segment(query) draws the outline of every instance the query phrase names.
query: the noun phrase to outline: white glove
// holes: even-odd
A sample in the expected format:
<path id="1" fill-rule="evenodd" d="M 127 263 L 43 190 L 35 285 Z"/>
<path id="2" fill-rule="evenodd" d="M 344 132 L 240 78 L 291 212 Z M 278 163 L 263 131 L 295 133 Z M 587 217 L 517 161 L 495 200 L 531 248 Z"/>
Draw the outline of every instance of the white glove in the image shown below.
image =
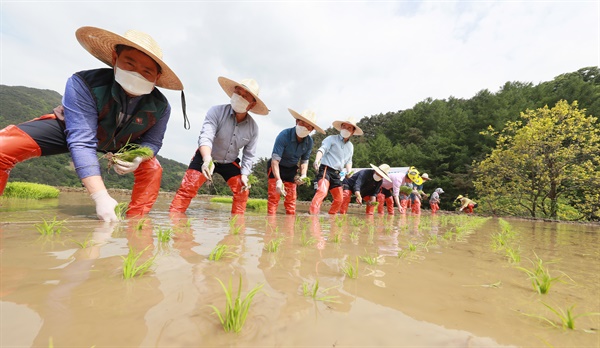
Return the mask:
<path id="1" fill-rule="evenodd" d="M 276 183 L 276 192 L 282 196 L 285 197 L 286 195 L 286 193 L 284 185 L 282 181 L 283 180 L 277 180 Z"/>
<path id="2" fill-rule="evenodd" d="M 92 194 L 91 197 L 95 202 L 96 206 L 96 212 L 99 219 L 109 222 L 112 221 L 119 221 L 115 213 L 115 208 L 117 205 L 119 203 L 108 194 L 107 190 L 102 190 Z"/>
<path id="3" fill-rule="evenodd" d="M 248 183 L 248 176 L 242 174 L 241 176 L 241 180 L 243 185 L 242 187 L 242 191 L 248 190 L 250 187 L 250 185 Z"/>
<path id="4" fill-rule="evenodd" d="M 356 193 L 355 191 L 356 201 L 358 204 L 362 204 L 362 198 L 360 192 L 357 191 Z"/>
<path id="5" fill-rule="evenodd" d="M 143 160 L 142 157 L 135 157 L 133 161 L 131 162 L 124 161 L 120 160 L 116 160 L 114 165 L 114 169 L 117 174 L 122 175 L 133 172 L 137 169 Z"/>
<path id="6" fill-rule="evenodd" d="M 212 181 L 212 175 L 214 171 L 215 166 L 213 162 L 212 161 L 212 157 L 210 156 L 205 157 L 207 158 L 203 158 L 203 162 L 202 167 L 201 169 L 204 176 L 210 181 Z"/>
<path id="7" fill-rule="evenodd" d="M 307 178 L 306 177 L 306 175 L 301 175 L 301 176 L 296 178 L 295 181 L 296 185 L 303 185 L 305 183 L 303 179 Z"/>
<path id="8" fill-rule="evenodd" d="M 314 168 L 318 173 L 320 165 L 321 164 L 320 159 L 319 161 L 315 161 L 313 164 Z"/>

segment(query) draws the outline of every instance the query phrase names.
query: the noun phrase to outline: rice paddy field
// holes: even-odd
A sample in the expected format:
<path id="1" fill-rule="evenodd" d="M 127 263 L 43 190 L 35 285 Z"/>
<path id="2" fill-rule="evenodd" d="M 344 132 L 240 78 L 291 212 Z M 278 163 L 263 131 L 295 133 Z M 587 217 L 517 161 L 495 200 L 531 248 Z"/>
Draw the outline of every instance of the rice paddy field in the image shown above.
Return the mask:
<path id="1" fill-rule="evenodd" d="M 7 347 L 473 347 L 600 347 L 600 226 L 462 215 L 450 213 L 432 215 L 425 209 L 421 215 L 365 216 L 363 208 L 354 207 L 346 216 L 308 216 L 308 205 L 300 205 L 298 215 L 267 217 L 264 212 L 248 211 L 244 216 L 232 217 L 228 204 L 212 203 L 202 196 L 194 200 L 186 215 L 170 216 L 168 210 L 172 195 L 161 195 L 152 212 L 145 219 L 131 219 L 111 224 L 96 220 L 93 203 L 84 193 L 62 192 L 58 198 L 42 200 L 0 199 L 0 346 Z M 117 201 L 128 202 L 128 196 L 115 194 Z"/>

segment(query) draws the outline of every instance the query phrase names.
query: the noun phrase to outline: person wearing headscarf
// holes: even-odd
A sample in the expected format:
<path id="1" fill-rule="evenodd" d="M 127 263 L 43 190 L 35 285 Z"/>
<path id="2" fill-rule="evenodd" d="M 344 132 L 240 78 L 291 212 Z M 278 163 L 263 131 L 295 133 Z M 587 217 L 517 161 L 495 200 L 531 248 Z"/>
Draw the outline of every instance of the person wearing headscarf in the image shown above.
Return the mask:
<path id="1" fill-rule="evenodd" d="M 212 106 L 207 112 L 198 141 L 198 146 L 179 187 L 170 205 L 170 213 L 185 213 L 200 187 L 208 180 L 212 182 L 212 176 L 215 172 L 222 176 L 227 183 L 233 193 L 232 214 L 244 214 L 249 196 L 250 185 L 248 181 L 256 156 L 259 131 L 257 124 L 249 112 L 259 115 L 267 115 L 269 110 L 262 100 L 258 97 L 260 88 L 257 82 L 253 79 L 244 79 L 239 82 L 223 77 L 219 77 L 218 82 L 231 101 L 227 104 Z M 238 157 L 241 150 L 243 154 L 242 159 Z"/>
<path id="2" fill-rule="evenodd" d="M 430 197 L 429 202 L 432 213 L 436 213 L 439 209 L 440 197 L 439 195 L 444 193 L 444 192 L 442 188 L 436 188 L 435 190 Z"/>
<path id="3" fill-rule="evenodd" d="M 86 26 L 78 29 L 75 36 L 81 45 L 91 54 L 110 67 L 77 72 L 67 80 L 62 103 L 51 113 L 21 124 L 8 126 L 0 131 L 0 196 L 4 191 L 11 169 L 18 163 L 34 157 L 70 153 L 77 174 L 94 202 L 98 218 L 105 221 L 118 221 L 114 208 L 119 204 L 109 194 L 101 175 L 101 169 L 97 153 L 114 154 L 134 144 L 151 150 L 150 156 L 136 157 L 130 162 L 116 160 L 113 167 L 117 175 L 134 174 L 134 182 L 131 199 L 126 216 L 142 216 L 150 211 L 158 196 L 163 168 L 155 157 L 163 145 L 163 139 L 172 109 L 167 99 L 156 87 L 181 91 L 183 101 L 183 85 L 177 76 L 163 60 L 162 50 L 156 41 L 148 34 L 137 30 L 129 30 L 122 36 L 100 28 Z M 189 127 L 184 105 L 184 127 Z"/>

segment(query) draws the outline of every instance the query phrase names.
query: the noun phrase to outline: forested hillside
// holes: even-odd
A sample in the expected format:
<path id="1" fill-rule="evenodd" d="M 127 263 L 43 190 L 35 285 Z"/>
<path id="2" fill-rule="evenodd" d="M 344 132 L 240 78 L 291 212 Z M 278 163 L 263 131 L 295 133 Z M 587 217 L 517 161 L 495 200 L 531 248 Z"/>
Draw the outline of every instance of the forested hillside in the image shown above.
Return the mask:
<path id="1" fill-rule="evenodd" d="M 490 127 L 500 132 L 508 122 L 518 121 L 523 113 L 547 106 L 551 108 L 561 100 L 571 103 L 575 102 L 586 115 L 600 116 L 600 75 L 598 67 L 588 67 L 557 76 L 553 80 L 536 84 L 530 82 L 508 81 L 496 91 L 482 90 L 470 99 L 461 99 L 450 96 L 446 99 L 426 99 L 406 110 L 394 111 L 363 117 L 358 124 L 366 132 L 364 136 L 351 138 L 355 146 L 354 167 L 368 167 L 370 163 L 378 165 L 386 163 L 392 166 L 415 166 L 422 172 L 428 173 L 432 180 L 425 184 L 425 192 L 430 193 L 437 187 L 442 187 L 446 193 L 442 197 L 441 209 L 452 209 L 452 200 L 459 194 L 478 198 L 474 186 L 473 166 L 485 159 L 496 146 L 497 138 L 487 132 Z M 51 111 L 60 101 L 60 95 L 52 91 L 45 91 L 22 87 L 0 86 L 0 126 L 21 122 Z M 59 185 L 80 185 L 67 155 L 63 155 L 28 161 L 17 166 L 11 174 L 11 180 L 22 180 Z M 186 168 L 185 164 L 160 158 L 164 171 L 162 190 L 175 191 Z M 254 173 L 259 179 L 259 184 L 254 185 L 250 193 L 252 197 L 266 198 L 266 158 L 261 158 L 254 168 Z M 109 186 L 131 188 L 133 176 L 120 176 L 105 171 L 105 178 Z M 229 194 L 229 189 L 218 175 L 212 186 L 204 186 L 200 193 Z M 311 200 L 314 191 L 312 187 L 299 187 L 299 200 Z M 317 149 L 325 136 L 316 134 L 311 164 Z M 314 178 L 315 172 L 310 165 L 309 177 Z M 327 135 L 338 133 L 332 128 L 328 128 Z M 598 122 L 590 124 L 597 130 Z M 590 169 L 598 172 L 598 167 Z"/>

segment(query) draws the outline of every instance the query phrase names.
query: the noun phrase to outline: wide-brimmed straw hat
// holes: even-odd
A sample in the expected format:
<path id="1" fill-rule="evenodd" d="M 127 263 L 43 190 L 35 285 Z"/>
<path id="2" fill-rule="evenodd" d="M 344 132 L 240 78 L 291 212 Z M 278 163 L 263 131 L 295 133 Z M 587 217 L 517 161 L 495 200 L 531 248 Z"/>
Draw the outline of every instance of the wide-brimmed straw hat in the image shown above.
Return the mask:
<path id="1" fill-rule="evenodd" d="M 300 114 L 293 110 L 289 108 L 288 109 L 288 110 L 292 115 L 295 119 L 301 120 L 309 124 L 314 127 L 314 129 L 323 134 L 325 134 L 325 131 L 320 127 L 316 124 L 316 115 L 314 111 L 308 109 L 303 111 L 302 114 Z"/>
<path id="2" fill-rule="evenodd" d="M 389 172 L 390 168 L 390 166 L 386 164 L 383 164 L 378 167 L 372 164 L 369 165 L 374 169 L 376 173 L 388 181 L 392 181 L 388 175 L 387 173 Z"/>
<path id="3" fill-rule="evenodd" d="M 259 93 L 259 86 L 257 82 L 253 79 L 242 79 L 239 83 L 227 78 L 221 76 L 217 79 L 219 83 L 227 95 L 231 97 L 235 90 L 235 87 L 238 86 L 244 89 L 250 93 L 256 100 L 256 105 L 250 111 L 256 114 L 261 115 L 267 115 L 270 111 L 263 101 L 258 97 Z"/>
<path id="4" fill-rule="evenodd" d="M 86 26 L 79 28 L 76 32 L 76 37 L 80 44 L 90 53 L 99 60 L 112 67 L 112 52 L 115 51 L 117 45 L 125 45 L 136 49 L 144 53 L 154 60 L 161 68 L 161 75 L 157 81 L 156 86 L 168 89 L 177 90 L 183 90 L 183 85 L 177 76 L 162 59 L 163 55 L 162 50 L 155 40 L 149 35 L 143 32 L 136 30 L 129 30 L 122 36 L 100 28 Z"/>
<path id="5" fill-rule="evenodd" d="M 339 120 L 335 121 L 332 123 L 333 127 L 339 131 L 341 130 L 341 124 L 344 123 L 350 124 L 355 127 L 355 131 L 352 135 L 362 135 L 364 134 L 361 128 L 357 126 L 357 123 L 353 117 L 349 117 L 348 119 L 344 120 Z"/>
<path id="6" fill-rule="evenodd" d="M 427 173 L 423 173 L 421 176 L 422 179 L 425 180 L 430 180 L 430 179 Z"/>

